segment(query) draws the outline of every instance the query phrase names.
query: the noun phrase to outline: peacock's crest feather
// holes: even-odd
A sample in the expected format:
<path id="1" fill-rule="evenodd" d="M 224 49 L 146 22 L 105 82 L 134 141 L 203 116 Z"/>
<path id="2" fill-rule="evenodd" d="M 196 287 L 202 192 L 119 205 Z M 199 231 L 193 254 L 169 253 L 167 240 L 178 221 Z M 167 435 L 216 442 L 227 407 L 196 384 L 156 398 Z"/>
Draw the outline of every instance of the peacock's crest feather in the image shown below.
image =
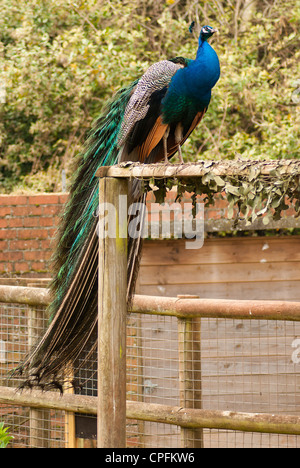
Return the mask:
<path id="1" fill-rule="evenodd" d="M 189 31 L 192 35 L 195 25 L 195 21 L 192 21 L 192 22 L 189 27 Z"/>

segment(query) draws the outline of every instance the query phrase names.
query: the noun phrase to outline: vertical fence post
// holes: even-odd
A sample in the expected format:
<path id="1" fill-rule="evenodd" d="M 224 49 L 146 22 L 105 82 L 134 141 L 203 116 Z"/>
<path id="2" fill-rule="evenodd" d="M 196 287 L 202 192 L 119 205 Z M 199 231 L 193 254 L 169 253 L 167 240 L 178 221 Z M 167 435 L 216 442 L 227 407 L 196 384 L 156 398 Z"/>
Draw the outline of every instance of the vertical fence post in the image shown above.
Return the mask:
<path id="1" fill-rule="evenodd" d="M 104 178 L 99 179 L 100 191 L 99 228 L 99 296 L 98 319 L 98 407 L 97 428 L 98 448 L 124 448 L 126 444 L 126 327 L 127 305 L 126 301 L 127 279 L 127 206 L 128 184 L 127 179 Z"/>
<path id="2" fill-rule="evenodd" d="M 178 319 L 179 358 L 179 375 L 180 397 L 180 405 L 185 408 L 202 409 L 202 387 L 201 364 L 201 318 L 188 318 L 186 319 Z M 187 448 L 203 448 L 203 429 L 193 429 L 181 428 L 181 435 L 182 447 Z M 199 296 L 186 296 L 185 298 L 191 298 Z M 178 296 L 179 298 L 185 296 Z"/>
<path id="3" fill-rule="evenodd" d="M 50 448 L 49 433 L 50 435 L 50 411 L 46 409 L 38 409 L 30 408 L 29 416 L 30 428 L 30 448 Z M 36 306 L 29 309 L 28 322 L 28 345 L 30 350 L 35 345 L 37 340 L 41 334 L 42 330 L 44 330 L 44 324 L 45 314 L 43 310 L 39 310 Z"/>

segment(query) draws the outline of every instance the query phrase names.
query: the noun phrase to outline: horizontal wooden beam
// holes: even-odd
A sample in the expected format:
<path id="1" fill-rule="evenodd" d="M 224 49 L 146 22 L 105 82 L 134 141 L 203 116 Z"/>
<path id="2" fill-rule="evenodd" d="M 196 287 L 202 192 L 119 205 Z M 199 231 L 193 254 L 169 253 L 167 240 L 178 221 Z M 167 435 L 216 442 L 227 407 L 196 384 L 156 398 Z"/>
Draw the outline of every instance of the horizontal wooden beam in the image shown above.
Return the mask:
<path id="1" fill-rule="evenodd" d="M 0 404 L 14 405 L 19 406 L 24 406 L 37 409 L 54 409 L 64 411 L 80 413 L 85 413 L 93 415 L 97 415 L 97 398 L 93 397 L 73 394 L 69 393 L 65 393 L 62 395 L 58 392 L 49 391 L 45 392 L 40 390 L 16 390 L 15 388 L 0 386 Z"/>
<path id="2" fill-rule="evenodd" d="M 300 321 L 300 302 L 260 300 L 239 300 L 188 298 L 167 297 L 140 295 L 135 295 L 130 311 L 136 313 L 149 314 L 167 316 L 174 316 L 180 318 L 190 318 L 194 317 L 211 318 L 263 319 L 268 320 L 281 320 Z M 25 304 L 33 306 L 48 306 L 50 299 L 50 294 L 48 289 L 13 286 L 0 286 L 0 303 L 8 303 Z"/>
<path id="3" fill-rule="evenodd" d="M 218 411 L 186 408 L 157 404 L 127 401 L 126 406 L 126 417 L 129 419 L 157 422 L 167 424 L 175 425 L 187 428 L 205 428 L 235 430 L 247 432 L 252 432 L 286 434 L 300 435 L 300 417 L 293 415 L 277 415 L 265 413 L 253 413 L 226 411 Z M 97 397 L 68 394 L 61 395 L 55 392 L 44 392 L 36 390 L 17 392 L 15 389 L 7 387 L 0 387 L 0 403 L 35 408 L 53 409 L 58 410 L 95 415 L 97 414 Z"/>
<path id="4" fill-rule="evenodd" d="M 282 434 L 289 434 L 300 435 L 300 417 L 293 415 L 277 415 L 265 413 L 253 413 L 226 411 L 195 409 L 169 406 L 165 405 L 135 402 L 127 402 L 127 418 L 132 419 L 149 421 L 175 425 L 186 428 L 194 429 L 199 428 L 222 429 L 249 432 L 271 433 Z"/>
<path id="5" fill-rule="evenodd" d="M 271 176 L 276 170 L 280 169 L 281 177 L 285 174 L 295 174 L 295 178 L 300 176 L 300 160 L 266 160 L 268 161 L 238 160 L 210 161 L 199 161 L 195 163 L 179 164 L 144 164 L 127 162 L 119 165 L 111 166 L 104 166 L 98 169 L 96 173 L 98 177 L 133 178 L 177 178 L 189 178 L 201 177 L 209 172 L 219 176 L 234 176 L 238 175 L 243 176 L 247 176 L 251 169 L 256 171 L 261 174 L 267 176 Z"/>
<path id="6" fill-rule="evenodd" d="M 44 288 L 38 288 L 18 286 L 0 285 L 0 302 L 6 303 L 23 304 L 33 306 L 45 306 L 49 305 L 50 299 L 50 294 L 48 289 Z"/>
<path id="7" fill-rule="evenodd" d="M 179 298 L 139 295 L 135 295 L 131 309 L 132 312 L 157 315 L 174 316 L 181 318 L 190 318 L 194 317 L 211 318 L 227 318 L 250 319 L 283 320 L 300 321 L 300 302 L 277 301 L 261 300 L 237 300 L 215 299 Z"/>

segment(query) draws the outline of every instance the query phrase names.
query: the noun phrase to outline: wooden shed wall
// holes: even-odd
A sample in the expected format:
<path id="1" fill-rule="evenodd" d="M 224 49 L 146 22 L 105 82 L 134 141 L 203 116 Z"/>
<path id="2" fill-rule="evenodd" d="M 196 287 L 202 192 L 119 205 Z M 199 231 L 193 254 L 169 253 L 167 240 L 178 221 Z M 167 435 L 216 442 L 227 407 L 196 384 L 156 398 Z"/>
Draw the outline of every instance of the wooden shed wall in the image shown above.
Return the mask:
<path id="1" fill-rule="evenodd" d="M 288 236 L 284 237 L 250 237 L 216 238 L 206 239 L 201 249 L 190 250 L 185 249 L 185 239 L 145 241 L 139 277 L 138 292 L 144 294 L 163 296 L 176 296 L 180 294 L 195 294 L 205 298 L 296 300 L 300 300 L 300 236 Z"/>

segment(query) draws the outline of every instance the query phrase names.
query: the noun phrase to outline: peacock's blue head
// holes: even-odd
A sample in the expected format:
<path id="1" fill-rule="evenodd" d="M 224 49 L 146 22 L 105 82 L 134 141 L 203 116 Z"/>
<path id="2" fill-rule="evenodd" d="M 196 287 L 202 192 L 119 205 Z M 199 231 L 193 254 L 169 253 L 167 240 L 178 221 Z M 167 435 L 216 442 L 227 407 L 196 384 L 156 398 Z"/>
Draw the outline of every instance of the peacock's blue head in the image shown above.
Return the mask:
<path id="1" fill-rule="evenodd" d="M 217 32 L 217 29 L 207 25 L 201 28 L 200 37 L 200 38 L 202 41 L 206 41 L 208 39 L 216 32 Z"/>

